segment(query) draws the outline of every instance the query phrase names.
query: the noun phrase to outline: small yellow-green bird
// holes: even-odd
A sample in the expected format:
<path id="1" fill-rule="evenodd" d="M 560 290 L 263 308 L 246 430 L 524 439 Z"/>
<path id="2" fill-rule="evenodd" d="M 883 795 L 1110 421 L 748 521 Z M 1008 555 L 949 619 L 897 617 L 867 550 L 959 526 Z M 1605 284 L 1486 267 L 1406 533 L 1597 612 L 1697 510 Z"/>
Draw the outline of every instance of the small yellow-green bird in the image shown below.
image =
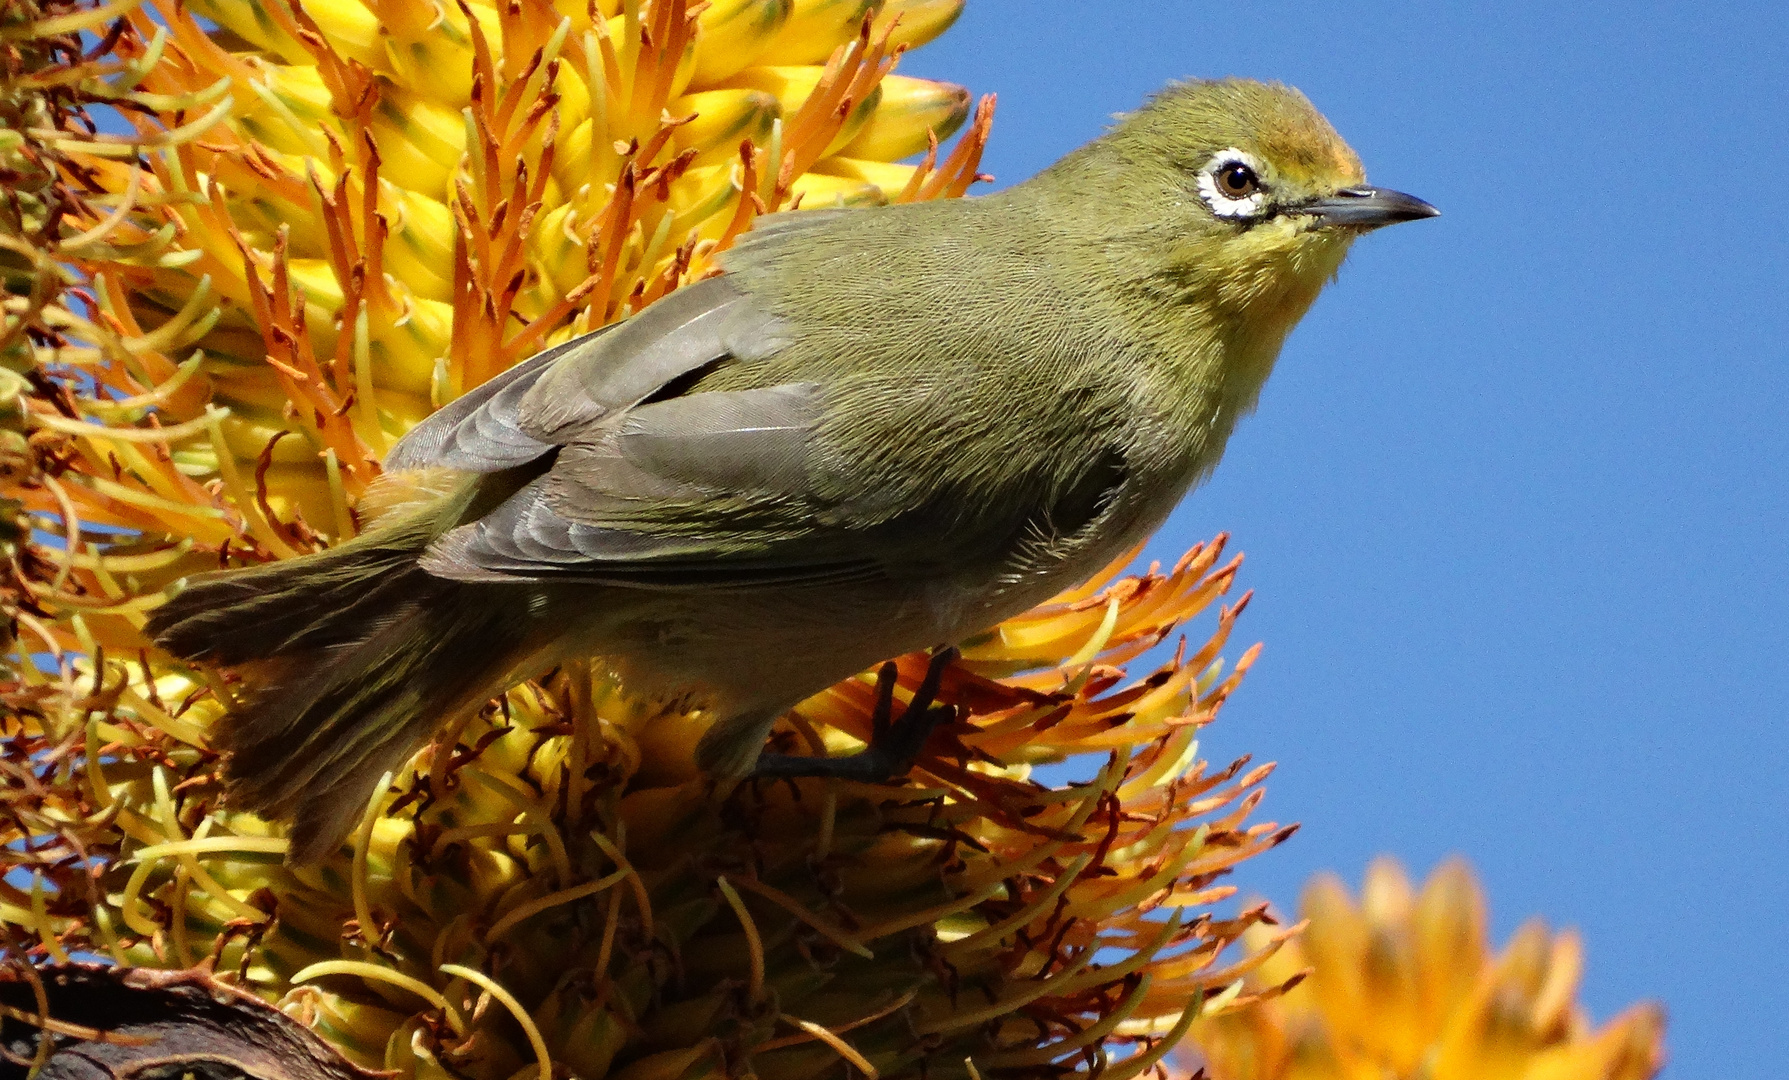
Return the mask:
<path id="1" fill-rule="evenodd" d="M 331 852 L 362 811 L 374 785 L 442 724 L 520 680 L 570 658 L 598 657 L 635 692 L 691 696 L 718 718 L 695 752 L 703 770 L 721 779 L 751 775 L 774 720 L 806 697 L 891 655 L 957 641 L 1082 580 L 1146 536 L 1217 462 L 1236 420 L 1252 408 L 1285 338 L 1364 231 L 1437 213 L 1418 198 L 1366 185 L 1358 158 L 1300 92 L 1278 85 L 1225 79 L 1176 84 L 1035 178 L 989 197 L 876 208 L 804 211 L 767 218 L 724 258 L 724 274 L 683 288 L 626 321 L 546 351 L 460 398 L 416 427 L 390 453 L 386 471 L 429 470 L 419 485 L 434 492 L 341 547 L 280 564 L 203 576 L 153 613 L 148 628 L 158 645 L 188 660 L 249 666 L 248 695 L 219 731 L 233 805 L 294 823 L 290 858 L 305 863 Z M 914 722 L 857 758 L 777 760 L 773 774 L 891 775 L 914 751 Z"/>

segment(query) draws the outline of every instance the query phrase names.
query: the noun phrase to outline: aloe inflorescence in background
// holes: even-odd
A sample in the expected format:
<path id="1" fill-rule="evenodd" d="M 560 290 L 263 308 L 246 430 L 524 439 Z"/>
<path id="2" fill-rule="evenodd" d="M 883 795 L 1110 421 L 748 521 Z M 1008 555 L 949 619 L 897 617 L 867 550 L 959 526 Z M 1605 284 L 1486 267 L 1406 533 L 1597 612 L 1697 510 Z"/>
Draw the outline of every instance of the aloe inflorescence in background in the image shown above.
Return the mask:
<path id="1" fill-rule="evenodd" d="M 1500 954 L 1489 947 L 1487 900 L 1467 865 L 1457 859 L 1445 863 L 1417 890 L 1397 861 L 1381 857 L 1368 868 L 1358 899 L 1334 875 L 1320 875 L 1307 886 L 1300 909 L 1306 928 L 1298 941 L 1280 950 L 1244 981 L 1251 986 L 1281 986 L 1298 973 L 1306 975 L 1293 989 L 1255 1007 L 1200 1019 L 1183 1059 L 1214 1080 L 1645 1080 L 1663 1066 L 1664 1012 L 1656 1002 L 1634 1005 L 1598 1027 L 1576 998 L 1584 967 L 1584 946 L 1575 931 L 1553 932 L 1538 918 L 1524 924 Z"/>

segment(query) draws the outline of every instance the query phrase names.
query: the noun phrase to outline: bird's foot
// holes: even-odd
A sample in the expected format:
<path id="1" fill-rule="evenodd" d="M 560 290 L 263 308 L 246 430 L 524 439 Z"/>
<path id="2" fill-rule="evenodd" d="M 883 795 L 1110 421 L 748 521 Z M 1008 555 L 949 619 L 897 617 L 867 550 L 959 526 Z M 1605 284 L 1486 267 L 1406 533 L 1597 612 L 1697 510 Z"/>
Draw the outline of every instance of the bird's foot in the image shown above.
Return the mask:
<path id="1" fill-rule="evenodd" d="M 933 704 L 945 670 L 958 654 L 954 646 L 935 651 L 920 685 L 898 720 L 893 717 L 897 666 L 891 662 L 883 665 L 878 674 L 877 697 L 872 716 L 872 733 L 869 745 L 859 753 L 838 757 L 762 754 L 751 775 L 751 779 L 779 779 L 797 777 L 833 777 L 874 783 L 888 780 L 906 773 L 935 727 L 957 716 L 956 706 Z"/>

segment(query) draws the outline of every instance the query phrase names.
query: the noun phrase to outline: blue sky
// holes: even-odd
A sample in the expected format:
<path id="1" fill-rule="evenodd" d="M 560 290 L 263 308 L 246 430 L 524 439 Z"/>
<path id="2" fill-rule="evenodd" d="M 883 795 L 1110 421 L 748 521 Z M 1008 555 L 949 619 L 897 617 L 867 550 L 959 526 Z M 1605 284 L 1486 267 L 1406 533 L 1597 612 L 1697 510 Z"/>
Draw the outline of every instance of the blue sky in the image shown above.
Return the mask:
<path id="1" fill-rule="evenodd" d="M 1288 344 L 1256 415 L 1242 424 L 1215 479 L 1187 501 L 1152 548 L 1163 559 L 1222 529 L 1247 556 L 1242 583 L 1258 592 L 1239 633 L 1267 644 L 1262 661 L 1204 742 L 1211 756 L 1280 761 L 1264 811 L 1306 828 L 1284 848 L 1243 868 L 1238 884 L 1290 903 L 1311 871 L 1333 867 L 1354 883 L 1374 853 L 1393 852 L 1421 875 L 1450 852 L 1465 853 L 1485 878 L 1500 939 L 1533 913 L 1584 931 L 1590 960 L 1582 996 L 1598 1021 L 1638 998 L 1662 998 L 1670 1009 L 1671 1078 L 1767 1076 L 1789 1058 L 1789 798 L 1783 790 L 1789 743 L 1789 221 L 1789 9 L 1780 4 L 1365 5 L 973 0 L 956 28 L 903 62 L 903 70 L 1001 94 L 987 169 L 1009 184 L 1047 165 L 1172 77 L 1236 74 L 1281 80 L 1303 88 L 1361 154 L 1373 181 L 1429 198 L 1446 216 L 1368 236 Z"/>

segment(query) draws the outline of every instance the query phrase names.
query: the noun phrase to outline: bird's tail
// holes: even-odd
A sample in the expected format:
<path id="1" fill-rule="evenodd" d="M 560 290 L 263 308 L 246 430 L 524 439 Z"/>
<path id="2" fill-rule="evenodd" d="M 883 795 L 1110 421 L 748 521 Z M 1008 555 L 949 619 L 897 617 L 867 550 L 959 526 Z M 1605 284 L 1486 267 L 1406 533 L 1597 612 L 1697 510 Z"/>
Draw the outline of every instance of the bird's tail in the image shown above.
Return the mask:
<path id="1" fill-rule="evenodd" d="M 290 861 L 312 863 L 331 853 L 359 819 L 378 779 L 401 763 L 439 725 L 478 706 L 502 689 L 542 645 L 523 590 L 442 580 L 420 570 L 416 559 L 441 530 L 439 513 L 418 513 L 326 552 L 256 568 L 203 575 L 151 614 L 147 629 L 158 645 L 185 659 L 240 667 L 239 701 L 214 735 L 226 757 L 225 779 L 231 804 L 266 817 L 292 820 Z"/>

